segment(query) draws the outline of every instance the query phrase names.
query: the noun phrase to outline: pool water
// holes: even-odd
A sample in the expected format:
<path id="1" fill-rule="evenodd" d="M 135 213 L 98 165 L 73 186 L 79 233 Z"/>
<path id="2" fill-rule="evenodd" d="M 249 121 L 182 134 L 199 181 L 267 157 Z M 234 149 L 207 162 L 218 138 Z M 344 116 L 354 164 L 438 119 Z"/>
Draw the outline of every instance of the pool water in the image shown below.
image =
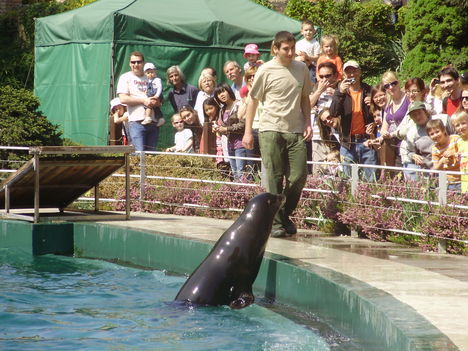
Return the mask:
<path id="1" fill-rule="evenodd" d="M 335 349 L 312 328 L 297 324 L 277 313 L 256 304 L 242 310 L 232 310 L 227 307 L 214 307 L 192 308 L 172 301 L 185 280 L 184 277 L 173 276 L 157 270 L 145 270 L 113 264 L 109 262 L 50 255 L 34 257 L 16 250 L 0 249 L 0 350 L 128 350 L 204 350 L 250 351 L 255 350 L 312 350 L 317 351 Z"/>

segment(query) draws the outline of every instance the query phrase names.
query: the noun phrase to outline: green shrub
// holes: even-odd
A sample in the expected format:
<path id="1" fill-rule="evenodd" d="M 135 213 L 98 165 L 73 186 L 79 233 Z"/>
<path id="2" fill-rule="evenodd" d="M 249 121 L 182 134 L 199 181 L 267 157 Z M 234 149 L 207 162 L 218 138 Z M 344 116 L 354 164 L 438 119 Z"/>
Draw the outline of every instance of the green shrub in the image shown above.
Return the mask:
<path id="1" fill-rule="evenodd" d="M 58 126 L 51 123 L 47 119 L 38 109 L 39 105 L 39 100 L 29 91 L 25 89 L 16 89 L 10 86 L 0 87 L 0 145 L 7 146 L 43 146 L 62 145 L 61 132 Z M 1 160 L 25 160 L 31 157 L 24 153 L 5 150 L 0 150 Z M 8 167 L 8 165 L 3 165 L 3 167 Z"/>
<path id="2" fill-rule="evenodd" d="M 34 65 L 34 46 L 35 18 L 42 17 L 59 13 L 83 6 L 96 0 L 67 0 L 63 2 L 55 1 L 44 1 L 24 0 L 22 6 L 12 10 L 0 16 L 0 68 L 0 85 L 10 85 L 17 88 L 33 89 Z"/>
<path id="3" fill-rule="evenodd" d="M 335 34 L 339 39 L 339 54 L 343 61 L 354 59 L 359 62 L 365 75 L 378 75 L 389 69 L 396 69 L 400 64 L 399 59 L 400 55 L 395 55 L 395 48 L 393 44 L 398 39 L 398 33 L 389 18 L 393 8 L 379 0 L 372 0 L 364 2 L 357 2 L 353 0 L 336 1 L 332 0 L 320 0 L 313 2 L 306 0 L 290 0 L 285 11 L 288 16 L 301 20 L 307 18 L 311 20 L 322 28 L 324 34 Z"/>
<path id="4" fill-rule="evenodd" d="M 408 5 L 400 10 L 400 18 L 405 27 L 405 32 L 403 36 L 403 46 L 407 54 L 401 66 L 405 77 L 419 77 L 427 80 L 435 76 L 442 67 L 450 63 L 459 69 L 465 69 L 468 65 L 468 48 L 466 44 L 466 29 L 468 25 L 468 14 L 466 3 L 460 2 L 448 4 L 446 0 L 411 0 Z"/>

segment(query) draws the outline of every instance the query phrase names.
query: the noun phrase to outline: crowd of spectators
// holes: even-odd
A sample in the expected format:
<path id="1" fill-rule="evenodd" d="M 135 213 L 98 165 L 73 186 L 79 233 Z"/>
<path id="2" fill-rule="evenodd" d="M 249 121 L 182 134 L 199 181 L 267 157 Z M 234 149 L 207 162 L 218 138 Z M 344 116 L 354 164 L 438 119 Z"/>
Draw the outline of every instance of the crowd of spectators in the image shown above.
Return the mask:
<path id="1" fill-rule="evenodd" d="M 308 172 L 316 175 L 343 172 L 344 176 L 350 176 L 350 163 L 404 167 L 403 177 L 409 181 L 422 177 L 415 169 L 427 169 L 468 172 L 468 85 L 466 72 L 461 75 L 451 66 L 443 67 L 427 86 L 421 78 L 415 77 L 402 82 L 394 71 L 386 71 L 377 86 L 370 86 L 364 82 L 362 68 L 357 59 L 343 63 L 338 53 L 339 41 L 336 36 L 324 35 L 320 43 L 314 38 L 315 27 L 308 19 L 302 23 L 301 32 L 304 38 L 295 44 L 295 61 L 302 62 L 308 69 L 312 90 L 309 96 L 310 110 L 311 140 L 304 139 L 308 161 L 342 163 L 338 165 L 317 164 L 309 165 Z M 250 93 L 258 70 L 265 64 L 256 44 L 247 44 L 244 53 L 245 61 L 243 65 L 231 60 L 224 63 L 223 72 L 230 84 L 218 83 L 217 71 L 211 67 L 203 68 L 198 81 L 198 87 L 188 84 L 180 67 L 176 65 L 167 68 L 167 84 L 170 88 L 167 98 L 174 112 L 171 121 L 176 133 L 174 145 L 165 151 L 206 153 L 216 155 L 216 161 L 220 168 L 230 168 L 233 179 L 243 181 L 253 174 L 247 170 L 258 169 L 258 164 L 241 158 L 231 159 L 226 156 L 245 157 L 260 157 L 259 136 L 259 124 L 264 113 L 262 101 L 258 101 L 252 125 L 253 147 L 247 149 L 243 143 L 246 113 L 252 101 Z M 117 87 L 117 97 L 111 101 L 110 123 L 119 126 L 113 134 L 114 141 L 133 144 L 137 150 L 156 150 L 160 126 L 164 123 L 160 108 L 164 101 L 155 64 L 145 61 L 143 53 L 133 52 L 130 56 L 130 71 L 120 77 Z M 365 181 L 376 181 L 380 178 L 396 176 L 399 172 L 364 167 L 361 176 Z M 455 191 L 468 191 L 468 175 L 448 175 L 448 189 Z"/>

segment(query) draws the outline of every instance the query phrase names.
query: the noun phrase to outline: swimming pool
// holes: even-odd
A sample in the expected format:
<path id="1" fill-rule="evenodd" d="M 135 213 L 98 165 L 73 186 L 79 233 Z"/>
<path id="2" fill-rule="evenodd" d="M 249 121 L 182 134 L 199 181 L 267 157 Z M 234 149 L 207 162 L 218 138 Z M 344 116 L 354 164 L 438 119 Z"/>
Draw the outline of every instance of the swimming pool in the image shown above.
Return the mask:
<path id="1" fill-rule="evenodd" d="M 313 330 L 303 325 L 299 325 L 271 310 L 255 305 L 242 310 L 232 310 L 227 307 L 189 308 L 183 304 L 171 302 L 184 281 L 184 277 L 168 275 L 161 271 L 140 269 L 122 266 L 103 261 L 49 255 L 34 257 L 18 250 L 0 249 L 0 341 L 0 350 L 44 350 L 48 349 L 75 350 L 226 350 L 234 351 L 257 350 L 330 350 L 330 345 Z"/>
<path id="2" fill-rule="evenodd" d="M 345 350 L 356 349 L 351 345 L 358 345 L 357 350 L 387 351 L 428 350 L 454 350 L 458 349 L 447 337 L 413 309 L 399 301 L 387 293 L 356 279 L 312 263 L 307 263 L 284 256 L 266 253 L 260 271 L 254 286 L 254 291 L 257 297 L 265 296 L 267 300 L 256 299 L 260 304 L 267 305 L 273 310 L 277 310 L 279 306 L 289 306 L 301 312 L 301 316 L 294 318 L 288 317 L 311 329 L 321 329 L 309 322 L 319 316 L 320 323 L 330 326 L 329 330 L 338 331 L 338 336 L 345 335 L 344 342 L 332 332 L 332 350 Z M 47 223 L 35 224 L 8 220 L 0 221 L 0 248 L 24 249 L 30 255 L 53 253 L 72 254 L 78 257 L 86 257 L 130 263 L 144 267 L 188 274 L 202 261 L 212 246 L 212 242 L 192 240 L 172 234 L 162 234 L 153 230 L 135 229 L 125 226 L 116 226 L 106 223 Z M 320 336 L 328 337 L 328 331 L 320 332 Z"/>

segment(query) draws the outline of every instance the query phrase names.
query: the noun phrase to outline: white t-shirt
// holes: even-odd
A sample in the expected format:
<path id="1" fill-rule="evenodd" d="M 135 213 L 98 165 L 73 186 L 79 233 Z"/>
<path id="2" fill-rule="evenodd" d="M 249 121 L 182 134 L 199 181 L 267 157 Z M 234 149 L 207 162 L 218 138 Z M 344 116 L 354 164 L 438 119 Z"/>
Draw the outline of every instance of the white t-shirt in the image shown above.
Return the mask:
<path id="1" fill-rule="evenodd" d="M 202 126 L 205 122 L 204 117 L 203 104 L 205 100 L 212 96 L 213 95 L 209 95 L 203 91 L 199 91 L 198 95 L 197 96 L 195 105 L 194 109 L 197 111 L 199 120 L 201 124 Z"/>
<path id="2" fill-rule="evenodd" d="M 131 70 L 121 75 L 118 82 L 116 94 L 127 94 L 133 97 L 147 97 L 146 93 L 149 81 L 147 77 L 144 75 L 140 77 L 136 76 Z M 143 104 L 138 105 L 128 105 L 127 109 L 129 114 L 129 121 L 139 121 L 144 120 L 145 116 L 145 109 Z"/>
<path id="3" fill-rule="evenodd" d="M 304 38 L 304 39 L 299 40 L 296 44 L 296 48 L 295 46 L 296 51 L 300 51 L 305 52 L 308 56 L 315 57 L 320 55 L 320 45 L 318 41 L 314 39 L 313 38 L 310 42 Z"/>
<path id="4" fill-rule="evenodd" d="M 193 134 L 191 130 L 187 128 L 186 128 L 181 131 L 176 132 L 175 135 L 175 144 L 176 150 L 182 150 L 190 139 L 193 139 Z M 189 153 L 193 152 L 193 145 L 190 149 L 185 151 L 185 152 Z"/>

